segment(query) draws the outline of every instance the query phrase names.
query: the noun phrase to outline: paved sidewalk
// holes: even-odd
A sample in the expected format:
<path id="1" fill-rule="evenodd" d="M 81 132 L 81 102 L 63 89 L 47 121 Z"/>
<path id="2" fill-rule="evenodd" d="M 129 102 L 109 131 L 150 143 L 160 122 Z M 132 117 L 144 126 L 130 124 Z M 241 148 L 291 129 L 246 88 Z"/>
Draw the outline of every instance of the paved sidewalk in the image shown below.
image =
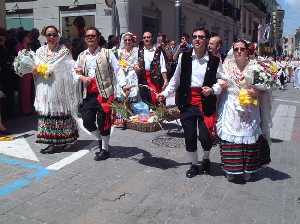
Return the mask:
<path id="1" fill-rule="evenodd" d="M 130 130 L 124 130 L 115 129 L 111 141 L 112 158 L 101 162 L 94 162 L 92 152 L 56 171 L 52 170 L 40 179 L 34 179 L 27 185 L 5 196 L 0 198 L 0 223 L 11 224 L 65 224 L 99 224 L 103 223 L 124 224 L 162 224 L 192 224 L 196 223 L 221 224 L 300 224 L 300 165 L 299 161 L 300 155 L 299 147 L 300 139 L 300 91 L 291 88 L 285 91 L 274 92 L 273 111 L 274 117 L 278 107 L 284 105 L 296 106 L 296 112 L 293 121 L 292 134 L 289 140 L 274 139 L 271 148 L 272 162 L 268 168 L 261 170 L 251 182 L 245 183 L 229 183 L 224 177 L 220 165 L 219 148 L 215 147 L 212 151 L 213 171 L 211 176 L 201 175 L 191 179 L 185 178 L 185 172 L 187 168 L 182 134 L 178 131 L 176 124 L 168 124 L 168 130 L 152 133 L 143 133 Z M 71 155 L 80 149 L 92 148 L 93 144 L 92 139 L 84 135 L 77 145 L 74 150 L 47 155 L 39 154 L 39 146 L 34 143 L 34 135 L 27 134 L 26 140 L 40 160 L 35 162 L 9 157 L 11 159 L 33 164 L 37 166 L 46 167 Z M 14 180 L 30 175 L 33 171 L 20 166 L 2 163 L 0 154 L 0 188 Z M 16 127 L 20 134 L 29 133 L 34 133 L 34 126 L 31 118 L 24 118 L 17 122 Z M 282 133 L 288 132 L 287 127 L 278 127 L 277 132 Z M 203 153 L 199 150 L 200 159 Z"/>

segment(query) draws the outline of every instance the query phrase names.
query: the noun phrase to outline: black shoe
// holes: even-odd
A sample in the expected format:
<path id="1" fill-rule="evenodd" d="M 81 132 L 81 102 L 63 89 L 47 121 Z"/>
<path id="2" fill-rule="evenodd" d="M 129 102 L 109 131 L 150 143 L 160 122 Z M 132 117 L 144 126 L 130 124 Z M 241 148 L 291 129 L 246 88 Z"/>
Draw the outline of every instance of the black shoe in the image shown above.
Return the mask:
<path id="1" fill-rule="evenodd" d="M 202 168 L 203 172 L 209 174 L 210 170 L 210 160 L 208 159 L 203 159 L 201 165 L 202 163 Z"/>
<path id="2" fill-rule="evenodd" d="M 199 174 L 199 170 L 198 166 L 194 165 L 191 165 L 190 169 L 188 171 L 187 169 L 186 176 L 188 178 L 192 178 L 197 175 Z"/>
<path id="3" fill-rule="evenodd" d="M 52 145 L 50 145 L 45 148 L 40 150 L 40 153 L 45 154 L 49 153 L 53 153 L 53 152 L 55 149 L 56 148 Z"/>
<path id="4" fill-rule="evenodd" d="M 110 157 L 110 153 L 109 152 L 105 150 L 101 150 L 100 152 L 96 152 L 95 155 L 94 160 L 97 161 L 105 160 L 109 158 Z"/>

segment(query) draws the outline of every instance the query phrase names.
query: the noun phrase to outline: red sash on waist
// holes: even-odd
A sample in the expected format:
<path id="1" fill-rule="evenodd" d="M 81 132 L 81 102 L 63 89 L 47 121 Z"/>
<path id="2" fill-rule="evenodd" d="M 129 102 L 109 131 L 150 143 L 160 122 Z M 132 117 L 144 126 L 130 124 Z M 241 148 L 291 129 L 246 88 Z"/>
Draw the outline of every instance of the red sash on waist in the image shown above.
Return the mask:
<path id="1" fill-rule="evenodd" d="M 202 88 L 200 87 L 192 87 L 190 93 L 189 101 L 188 104 L 199 108 L 200 112 L 203 112 L 202 95 Z M 216 134 L 216 122 L 217 118 L 216 113 L 211 114 L 213 115 L 207 116 L 203 115 L 204 119 L 204 122 L 206 126 L 207 127 L 211 138 L 215 138 Z"/>
<path id="2" fill-rule="evenodd" d="M 112 110 L 111 105 L 114 100 L 114 95 L 110 96 L 108 99 L 103 97 L 99 93 L 98 87 L 96 82 L 96 78 L 92 78 L 90 83 L 87 87 L 87 93 L 90 94 L 96 94 L 98 103 L 101 105 L 103 113 L 104 113 L 104 118 L 102 126 L 100 129 L 101 131 L 105 131 L 111 128 L 113 121 L 112 114 Z"/>
<path id="3" fill-rule="evenodd" d="M 157 98 L 157 94 L 161 92 L 162 90 L 162 86 L 159 84 L 153 82 L 151 78 L 151 74 L 150 71 L 146 70 L 145 73 L 145 77 L 147 82 L 147 86 L 149 87 L 151 95 L 151 100 L 153 104 L 157 104 L 158 103 Z"/>

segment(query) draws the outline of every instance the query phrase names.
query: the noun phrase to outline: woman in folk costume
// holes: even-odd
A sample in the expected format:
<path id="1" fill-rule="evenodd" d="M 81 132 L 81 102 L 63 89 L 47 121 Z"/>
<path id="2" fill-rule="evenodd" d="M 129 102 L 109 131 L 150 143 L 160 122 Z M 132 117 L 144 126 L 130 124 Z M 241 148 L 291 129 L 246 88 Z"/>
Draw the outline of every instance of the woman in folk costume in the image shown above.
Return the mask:
<path id="1" fill-rule="evenodd" d="M 126 78 L 126 85 L 130 88 L 129 95 L 125 95 L 121 85 L 117 83 L 117 101 L 121 102 L 128 101 L 125 106 L 130 109 L 131 105 L 136 103 L 141 100 L 139 95 L 138 78 L 136 72 L 138 69 L 138 48 L 134 47 L 133 38 L 133 34 L 129 32 L 122 35 L 121 40 L 120 48 L 117 52 L 117 59 L 119 60 L 119 64 L 120 68 L 124 71 Z M 119 126 L 119 127 L 124 125 L 124 120 L 117 113 L 116 118 L 115 125 Z"/>
<path id="2" fill-rule="evenodd" d="M 96 161 L 108 159 L 110 155 L 109 148 L 110 131 L 112 124 L 112 110 L 111 105 L 115 98 L 115 86 L 119 84 L 125 93 L 128 91 L 126 85 L 125 76 L 123 71 L 119 66 L 118 62 L 112 51 L 101 47 L 100 39 L 101 35 L 97 28 L 91 27 L 86 30 L 85 37 L 85 41 L 88 47 L 89 48 L 80 53 L 74 67 L 75 79 L 82 81 L 84 85 L 83 98 L 81 109 L 81 114 L 84 128 L 88 130 L 93 135 L 96 137 L 99 143 L 99 152 L 96 152 L 95 159 Z"/>
<path id="3" fill-rule="evenodd" d="M 39 115 L 38 122 L 38 126 L 37 143 L 48 144 L 47 148 L 41 150 L 41 153 L 50 153 L 58 146 L 66 146 L 66 144 L 73 143 L 78 137 L 78 131 L 76 123 L 72 115 L 73 112 L 76 112 L 75 108 L 77 107 L 78 103 L 76 84 L 73 78 L 72 71 L 74 63 L 70 51 L 64 46 L 59 44 L 59 34 L 58 29 L 54 26 L 46 26 L 42 33 L 47 38 L 47 44 L 39 48 L 36 53 L 35 65 L 37 65 L 33 70 L 36 92 L 34 106 Z M 44 71 L 40 71 L 43 64 Z M 46 64 L 49 68 L 44 68 Z"/>
<path id="4" fill-rule="evenodd" d="M 239 40 L 233 44 L 233 57 L 227 56 L 223 65 L 224 69 L 224 75 L 223 80 L 227 80 L 228 88 L 220 98 L 217 125 L 217 133 L 221 141 L 221 156 L 223 167 L 229 181 L 233 180 L 236 175 L 242 175 L 246 181 L 250 179 L 252 173 L 258 171 L 261 166 L 270 162 L 269 151 L 269 145 L 266 139 L 269 139 L 269 131 L 271 123 L 271 118 L 270 114 L 271 106 L 271 93 L 262 87 L 259 88 L 252 84 L 254 76 L 253 67 L 256 63 L 255 60 L 249 60 L 248 55 L 248 43 L 243 40 Z M 238 99 L 239 99 L 241 89 L 246 89 L 252 99 L 258 99 L 258 105 L 247 108 L 242 108 Z"/>

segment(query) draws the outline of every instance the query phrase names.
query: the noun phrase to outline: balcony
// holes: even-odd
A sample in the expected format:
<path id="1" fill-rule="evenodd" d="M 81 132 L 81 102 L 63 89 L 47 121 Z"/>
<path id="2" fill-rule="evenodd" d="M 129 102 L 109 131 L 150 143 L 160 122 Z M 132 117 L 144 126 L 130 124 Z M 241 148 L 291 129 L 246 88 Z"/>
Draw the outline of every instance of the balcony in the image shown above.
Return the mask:
<path id="1" fill-rule="evenodd" d="M 263 2 L 260 0 L 244 0 L 244 5 L 250 9 L 252 9 L 252 11 L 256 11 L 258 9 L 264 13 L 267 13 L 267 9 Z"/>
<path id="2" fill-rule="evenodd" d="M 224 8 L 223 1 L 218 0 L 214 0 L 214 2 L 213 0 L 210 6 L 210 9 L 213 10 L 223 13 Z"/>
<path id="3" fill-rule="evenodd" d="M 234 8 L 234 18 L 236 21 L 240 21 L 241 14 L 241 10 L 238 8 Z"/>
<path id="4" fill-rule="evenodd" d="M 200 4 L 206 6 L 210 5 L 209 4 L 209 0 L 194 0 L 192 1 L 196 4 Z"/>
<path id="5" fill-rule="evenodd" d="M 226 1 L 224 3 L 224 13 L 223 11 L 224 16 L 228 16 L 229 17 L 234 18 L 234 8 L 232 4 Z"/>

